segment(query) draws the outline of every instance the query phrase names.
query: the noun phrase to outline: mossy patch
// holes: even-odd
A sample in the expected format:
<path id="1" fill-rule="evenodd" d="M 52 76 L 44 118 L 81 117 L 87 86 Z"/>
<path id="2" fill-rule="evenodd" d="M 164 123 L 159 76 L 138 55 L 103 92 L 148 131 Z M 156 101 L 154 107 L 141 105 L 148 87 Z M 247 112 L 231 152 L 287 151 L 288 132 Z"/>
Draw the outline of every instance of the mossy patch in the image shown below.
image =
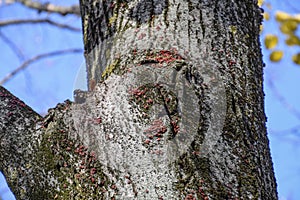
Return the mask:
<path id="1" fill-rule="evenodd" d="M 43 196 L 43 199 L 105 199 L 105 195 L 107 188 L 111 185 L 108 178 L 105 176 L 101 169 L 102 166 L 97 159 L 95 152 L 91 151 L 79 141 L 76 141 L 68 136 L 69 129 L 63 121 L 63 113 L 68 107 L 63 107 L 54 109 L 50 118 L 48 116 L 48 121 L 44 121 L 44 125 L 45 133 L 42 139 L 39 153 L 36 160 L 42 168 L 46 177 L 52 180 L 49 184 L 49 186 L 45 186 L 45 191 L 40 191 L 39 194 Z"/>
<path id="2" fill-rule="evenodd" d="M 105 79 L 113 73 L 118 67 L 121 59 L 119 58 L 114 60 L 113 61 L 108 67 L 105 68 L 105 69 L 101 76 L 102 76 L 103 79 Z"/>

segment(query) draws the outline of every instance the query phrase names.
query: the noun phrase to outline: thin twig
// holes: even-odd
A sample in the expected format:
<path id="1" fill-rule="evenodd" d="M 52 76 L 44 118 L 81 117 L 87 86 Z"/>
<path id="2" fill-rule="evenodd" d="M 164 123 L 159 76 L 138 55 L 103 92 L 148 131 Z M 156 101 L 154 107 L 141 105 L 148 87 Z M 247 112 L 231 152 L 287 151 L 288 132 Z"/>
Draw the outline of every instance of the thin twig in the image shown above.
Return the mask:
<path id="1" fill-rule="evenodd" d="M 290 9 L 297 13 L 299 13 L 300 11 L 296 6 L 292 5 L 290 1 L 284 1 L 285 5 L 286 3 L 289 8 L 290 6 Z M 295 2 L 297 2 L 296 0 Z"/>
<path id="2" fill-rule="evenodd" d="M 300 125 L 296 125 L 296 126 L 286 129 L 280 130 L 274 130 L 270 129 L 271 133 L 275 135 L 286 135 L 288 133 L 294 134 L 295 135 L 300 136 L 299 134 L 300 132 Z"/>
<path id="3" fill-rule="evenodd" d="M 268 79 L 268 85 L 274 94 L 275 96 L 284 107 L 288 110 L 295 116 L 300 120 L 300 112 L 285 99 L 284 96 L 281 95 L 275 86 L 272 80 L 270 79 Z"/>
<path id="4" fill-rule="evenodd" d="M 21 3 L 24 5 L 30 8 L 38 10 L 40 12 L 56 13 L 60 14 L 64 16 L 68 14 L 74 14 L 78 16 L 80 16 L 80 12 L 79 5 L 73 5 L 68 7 L 60 6 L 55 5 L 50 3 L 41 3 L 36 1 L 26 0 L 17 0 L 15 1 Z"/>
<path id="5" fill-rule="evenodd" d="M 56 26 L 60 28 L 64 28 L 69 30 L 74 31 L 80 32 L 82 30 L 79 28 L 73 27 L 68 25 L 55 22 L 49 19 L 45 18 L 46 19 L 18 19 L 8 20 L 0 21 L 0 26 L 7 26 L 11 25 L 26 24 L 30 24 L 47 23 Z"/>
<path id="6" fill-rule="evenodd" d="M 15 75 L 22 70 L 23 70 L 28 66 L 34 62 L 47 57 L 60 55 L 70 53 L 81 53 L 84 51 L 81 49 L 65 49 L 67 50 L 63 50 L 51 52 L 43 54 L 38 55 L 32 58 L 27 60 L 21 65 L 17 68 L 8 74 L 0 81 L 0 85 L 2 85 L 8 81 Z"/>
<path id="7" fill-rule="evenodd" d="M 25 56 L 24 55 L 18 46 L 4 34 L 3 34 L 0 29 L 0 36 L 2 39 L 10 48 L 17 56 L 21 62 L 25 60 Z"/>

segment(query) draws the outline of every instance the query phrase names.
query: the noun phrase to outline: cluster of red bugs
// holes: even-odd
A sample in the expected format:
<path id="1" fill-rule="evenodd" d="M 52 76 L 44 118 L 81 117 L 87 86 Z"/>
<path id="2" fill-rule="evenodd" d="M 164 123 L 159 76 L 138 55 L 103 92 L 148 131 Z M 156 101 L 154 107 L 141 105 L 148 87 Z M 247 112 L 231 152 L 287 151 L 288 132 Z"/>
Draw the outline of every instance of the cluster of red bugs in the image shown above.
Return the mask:
<path id="1" fill-rule="evenodd" d="M 177 108 L 176 98 L 170 93 L 163 88 L 161 84 L 156 83 L 152 85 L 146 85 L 135 88 L 129 90 L 129 95 L 131 93 L 130 102 L 135 102 L 139 107 L 143 113 L 143 118 L 147 118 L 149 111 L 152 105 L 157 104 L 163 105 L 167 106 L 168 111 L 167 112 L 169 116 L 170 122 L 170 127 L 173 135 L 176 135 L 180 130 L 178 117 L 176 112 Z M 144 144 L 149 145 L 155 141 L 160 142 L 163 138 L 163 134 L 167 132 L 168 130 L 166 126 L 161 119 L 156 119 L 151 123 L 150 127 L 145 130 L 146 138 L 143 142 Z"/>
<path id="2" fill-rule="evenodd" d="M 102 122 L 102 118 L 101 117 L 97 117 L 92 119 L 91 120 L 93 124 L 101 124 Z"/>
<path id="3" fill-rule="evenodd" d="M 138 98 L 138 97 L 142 97 L 143 94 L 144 96 L 145 92 L 146 94 L 147 88 L 142 89 L 139 87 L 137 88 L 132 89 L 128 92 L 131 94 Z"/>
<path id="4" fill-rule="evenodd" d="M 76 168 L 79 173 L 75 173 L 75 178 L 79 180 L 84 181 L 86 178 L 90 180 L 93 185 L 97 188 L 97 187 L 105 184 L 102 180 L 100 184 L 96 183 L 97 177 L 97 171 L 96 164 L 97 160 L 96 155 L 93 151 L 89 152 L 87 147 L 83 145 L 76 145 L 75 142 L 71 141 L 67 139 L 67 135 L 65 130 L 62 129 L 58 131 L 59 135 L 56 136 L 60 137 L 64 137 L 62 138 L 56 138 L 56 140 L 54 140 L 49 138 L 48 141 L 52 143 L 50 147 L 55 154 L 60 154 L 60 156 L 63 160 L 63 166 L 60 167 L 70 168 L 71 166 L 69 162 L 68 164 L 68 160 L 69 160 L 67 155 L 64 155 L 60 152 L 65 152 L 58 149 L 63 148 L 65 148 L 66 152 L 72 152 L 79 157 L 76 158 L 79 160 L 79 164 Z"/>
<path id="5" fill-rule="evenodd" d="M 168 64 L 175 61 L 179 61 L 183 60 L 183 57 L 179 55 L 176 49 L 172 49 L 171 51 L 167 50 L 161 50 L 158 52 L 152 52 L 148 55 L 147 55 L 146 59 L 149 60 L 153 60 L 159 63 L 159 64 L 166 63 Z"/>
<path id="6" fill-rule="evenodd" d="M 147 110 L 155 103 L 159 103 L 160 104 L 159 100 L 154 100 L 154 98 L 158 96 L 157 95 L 155 92 L 155 89 L 161 90 L 162 89 L 162 85 L 160 84 L 153 84 L 155 85 L 146 86 L 142 86 L 135 88 L 129 90 L 129 94 L 132 95 L 130 101 L 134 101 L 139 104 L 140 104 L 141 108 L 143 108 Z M 171 103 L 171 98 L 169 95 L 165 95 L 165 97 L 157 97 L 163 101 L 168 104 Z"/>
<path id="7" fill-rule="evenodd" d="M 83 145 L 78 146 L 80 147 L 75 148 L 74 152 L 79 155 L 82 159 L 81 164 L 80 162 L 79 169 L 81 170 L 85 169 L 85 170 L 89 171 L 88 177 L 92 183 L 95 183 L 96 181 L 96 177 L 95 177 L 97 170 L 94 166 L 93 168 L 94 163 L 97 159 L 96 158 L 95 152 L 91 152 L 89 153 L 87 149 L 88 148 Z"/>
<path id="8" fill-rule="evenodd" d="M 146 35 L 145 33 L 141 33 L 138 37 L 139 40 L 143 39 Z"/>
<path id="9" fill-rule="evenodd" d="M 207 200 L 209 199 L 207 195 L 205 193 L 202 187 L 202 186 L 204 182 L 205 181 L 201 180 L 199 181 L 200 185 L 198 189 L 198 191 L 200 194 L 202 198 L 202 199 Z"/>
<path id="10" fill-rule="evenodd" d="M 130 100 L 134 100 L 137 103 L 141 103 L 141 108 L 143 108 L 147 110 L 148 110 L 153 103 L 153 99 L 149 97 L 147 97 L 146 92 L 149 90 L 145 87 L 146 88 L 137 87 L 139 88 L 136 88 L 129 90 L 129 95 L 130 93 L 133 97 L 134 98 Z"/>
<path id="11" fill-rule="evenodd" d="M 180 128 L 178 124 L 178 120 L 172 120 L 171 122 L 174 133 L 177 134 L 179 132 Z"/>
<path id="12" fill-rule="evenodd" d="M 164 125 L 162 120 L 158 119 L 156 120 L 154 120 L 151 125 L 148 129 L 144 130 L 144 132 L 146 135 L 148 139 L 147 138 L 144 142 L 145 144 L 149 144 L 151 141 L 152 140 L 156 138 L 157 141 L 161 141 L 162 138 L 164 133 L 167 132 L 167 127 Z"/>
<path id="13" fill-rule="evenodd" d="M 190 194 L 186 195 L 186 196 L 184 200 L 196 200 L 196 199 L 193 194 Z"/>

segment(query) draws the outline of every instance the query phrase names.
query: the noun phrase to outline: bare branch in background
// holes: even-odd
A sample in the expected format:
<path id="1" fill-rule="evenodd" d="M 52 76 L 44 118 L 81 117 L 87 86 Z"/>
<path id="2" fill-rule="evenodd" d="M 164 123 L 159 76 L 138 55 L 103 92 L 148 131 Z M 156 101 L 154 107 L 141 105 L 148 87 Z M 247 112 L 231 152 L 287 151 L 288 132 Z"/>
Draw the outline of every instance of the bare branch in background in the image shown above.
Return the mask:
<path id="1" fill-rule="evenodd" d="M 294 6 L 290 1 L 286 1 L 283 3 L 286 3 L 294 12 L 298 12 L 299 14 L 300 10 L 296 7 L 298 6 Z M 297 2 L 296 0 L 294 3 Z"/>
<path id="2" fill-rule="evenodd" d="M 286 129 L 280 130 L 273 130 L 271 129 L 272 134 L 275 135 L 273 134 L 278 135 L 285 135 L 290 133 L 299 137 L 300 135 L 300 125 L 296 125 L 296 126 Z"/>
<path id="3" fill-rule="evenodd" d="M 25 60 L 25 57 L 23 53 L 20 49 L 11 39 L 1 32 L 1 29 L 0 32 L 0 38 L 8 45 L 10 49 L 14 52 L 21 62 Z"/>
<path id="4" fill-rule="evenodd" d="M 69 53 L 81 53 L 84 51 L 81 49 L 65 49 L 67 50 L 63 50 L 51 52 L 43 54 L 38 55 L 32 58 L 27 60 L 21 65 L 17 68 L 8 74 L 0 81 L 0 85 L 2 85 L 8 81 L 15 75 L 19 72 L 23 70 L 28 66 L 34 62 L 39 60 L 45 58 L 53 56 L 61 55 Z"/>
<path id="5" fill-rule="evenodd" d="M 14 0 L 0 0 L 0 5 L 4 4 L 8 4 L 6 5 L 14 3 Z"/>
<path id="6" fill-rule="evenodd" d="M 268 79 L 267 83 L 270 88 L 274 94 L 275 96 L 284 107 L 288 110 L 295 116 L 300 120 L 300 114 L 299 110 L 298 110 L 285 99 L 284 96 L 281 95 L 275 86 L 272 80 L 270 79 Z"/>
<path id="7" fill-rule="evenodd" d="M 17 2 L 21 3 L 26 6 L 30 8 L 38 10 L 40 12 L 57 13 L 63 15 L 63 16 L 69 14 L 74 14 L 78 16 L 80 16 L 80 10 L 79 5 L 74 5 L 66 7 L 64 6 L 59 6 L 49 3 L 41 3 L 36 1 L 26 0 L 15 0 L 15 2 Z"/>
<path id="8" fill-rule="evenodd" d="M 67 29 L 73 31 L 79 32 L 82 30 L 79 28 L 74 27 L 64 24 L 58 23 L 46 18 L 47 19 L 16 19 L 10 20 L 0 21 L 0 26 L 7 26 L 11 25 L 26 24 L 32 24 L 43 23 L 47 23 L 51 25 L 58 26 L 56 27 Z"/>

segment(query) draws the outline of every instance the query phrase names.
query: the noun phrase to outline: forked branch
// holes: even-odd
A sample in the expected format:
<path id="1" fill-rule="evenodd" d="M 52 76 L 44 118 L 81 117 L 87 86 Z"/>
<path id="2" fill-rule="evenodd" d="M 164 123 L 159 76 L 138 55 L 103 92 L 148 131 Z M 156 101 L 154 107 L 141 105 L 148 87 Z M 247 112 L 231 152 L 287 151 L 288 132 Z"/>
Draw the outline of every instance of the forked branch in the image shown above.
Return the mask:
<path id="1" fill-rule="evenodd" d="M 66 7 L 64 6 L 59 6 L 49 3 L 41 3 L 36 1 L 26 0 L 17 0 L 14 2 L 18 2 L 21 3 L 26 6 L 30 8 L 38 10 L 40 12 L 57 13 L 62 15 L 73 14 L 80 16 L 80 10 L 78 5 L 74 5 Z"/>

